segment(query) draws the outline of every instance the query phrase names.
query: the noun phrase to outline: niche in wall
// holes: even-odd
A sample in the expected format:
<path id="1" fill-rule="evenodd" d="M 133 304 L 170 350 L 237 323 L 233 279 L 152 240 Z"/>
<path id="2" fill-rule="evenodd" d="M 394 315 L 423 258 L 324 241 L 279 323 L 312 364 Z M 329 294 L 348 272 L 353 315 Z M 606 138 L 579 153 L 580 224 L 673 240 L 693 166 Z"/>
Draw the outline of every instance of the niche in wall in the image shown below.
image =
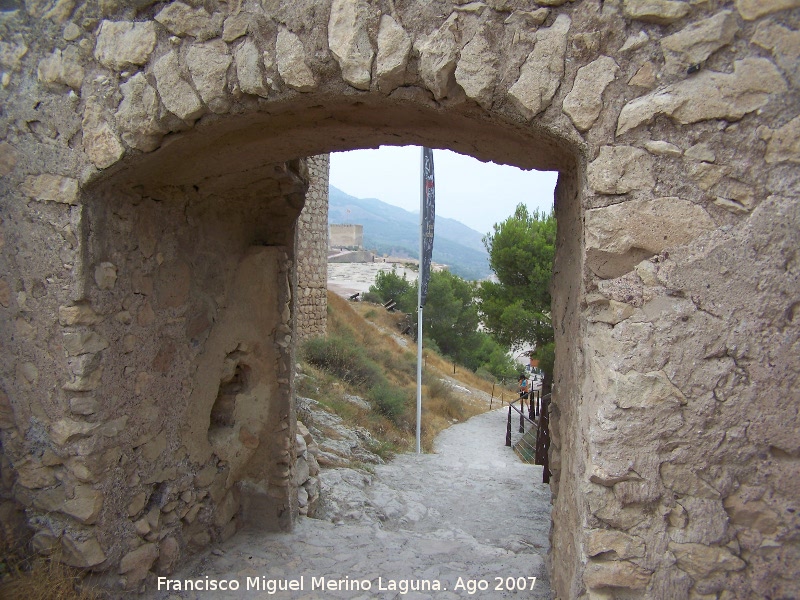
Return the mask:
<path id="1" fill-rule="evenodd" d="M 216 399 L 211 409 L 208 436 L 209 442 L 213 444 L 216 437 L 229 434 L 235 424 L 236 418 L 236 403 L 239 395 L 248 392 L 250 384 L 250 367 L 242 361 L 242 353 L 234 352 L 226 357 L 224 371 L 220 381 L 219 388 Z"/>

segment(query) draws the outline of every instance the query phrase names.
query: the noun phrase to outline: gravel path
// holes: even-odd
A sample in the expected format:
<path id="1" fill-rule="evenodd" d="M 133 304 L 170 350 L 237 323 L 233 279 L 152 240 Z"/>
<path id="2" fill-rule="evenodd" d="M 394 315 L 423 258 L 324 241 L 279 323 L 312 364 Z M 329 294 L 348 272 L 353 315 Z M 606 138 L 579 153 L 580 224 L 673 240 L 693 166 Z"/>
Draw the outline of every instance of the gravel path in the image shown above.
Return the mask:
<path id="1" fill-rule="evenodd" d="M 239 585 L 238 591 L 188 592 L 157 592 L 154 598 L 193 598 L 380 599 L 524 598 L 549 599 L 551 594 L 543 563 L 548 546 L 550 489 L 541 482 L 541 467 L 523 464 L 504 443 L 506 410 L 488 412 L 442 432 L 435 442 L 436 455 L 399 455 L 389 464 L 376 466 L 373 474 L 347 469 L 323 471 L 323 489 L 327 499 L 321 510 L 322 519 L 300 518 L 292 535 L 244 531 L 202 558 L 184 572 L 172 576 L 172 580 L 198 579 Z M 303 588 L 270 593 L 271 586 Z"/>

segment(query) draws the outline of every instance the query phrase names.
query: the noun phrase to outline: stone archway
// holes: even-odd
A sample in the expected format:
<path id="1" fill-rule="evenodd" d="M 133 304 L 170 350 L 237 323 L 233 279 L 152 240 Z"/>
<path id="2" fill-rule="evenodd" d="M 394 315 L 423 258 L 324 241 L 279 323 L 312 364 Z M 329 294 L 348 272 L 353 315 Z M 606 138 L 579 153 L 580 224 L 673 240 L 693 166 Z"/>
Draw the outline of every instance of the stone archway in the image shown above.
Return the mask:
<path id="1" fill-rule="evenodd" d="M 740 596 L 793 595 L 797 579 L 793 478 L 798 466 L 796 395 L 798 191 L 797 13 L 792 2 L 740 2 L 719 9 L 672 0 L 608 2 L 364 2 L 143 2 L 118 6 L 112 2 L 33 2 L 2 14 L 4 135 L 0 155 L 4 200 L 0 330 L 8 355 L 2 366 L 3 515 L 10 525 L 16 507 L 25 507 L 38 551 L 60 549 L 71 564 L 122 575 L 122 586 L 138 587 L 151 571 L 170 572 L 180 555 L 232 533 L 244 517 L 288 528 L 294 515 L 292 373 L 296 221 L 308 184 L 306 155 L 386 143 L 419 143 L 519 166 L 560 170 L 556 204 L 559 232 L 553 309 L 558 345 L 553 418 L 553 585 L 560 598 L 609 593 L 658 598 L 729 592 Z"/>

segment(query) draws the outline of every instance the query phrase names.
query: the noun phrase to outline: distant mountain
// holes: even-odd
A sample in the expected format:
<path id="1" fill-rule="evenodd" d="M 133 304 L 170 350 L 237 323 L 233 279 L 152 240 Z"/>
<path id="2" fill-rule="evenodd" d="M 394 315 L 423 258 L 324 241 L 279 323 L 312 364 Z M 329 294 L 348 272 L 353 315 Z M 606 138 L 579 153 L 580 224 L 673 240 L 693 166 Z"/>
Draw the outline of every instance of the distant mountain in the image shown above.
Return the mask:
<path id="1" fill-rule="evenodd" d="M 329 192 L 329 224 L 359 224 L 364 226 L 364 247 L 375 251 L 379 254 L 417 258 L 419 253 L 419 213 L 413 213 L 375 199 L 360 199 L 349 195 L 330 185 Z M 453 219 L 436 216 L 433 257 L 434 262 L 447 264 L 452 272 L 465 279 L 476 280 L 487 278 L 491 273 L 488 261 L 488 255 L 482 241 L 482 234 Z"/>

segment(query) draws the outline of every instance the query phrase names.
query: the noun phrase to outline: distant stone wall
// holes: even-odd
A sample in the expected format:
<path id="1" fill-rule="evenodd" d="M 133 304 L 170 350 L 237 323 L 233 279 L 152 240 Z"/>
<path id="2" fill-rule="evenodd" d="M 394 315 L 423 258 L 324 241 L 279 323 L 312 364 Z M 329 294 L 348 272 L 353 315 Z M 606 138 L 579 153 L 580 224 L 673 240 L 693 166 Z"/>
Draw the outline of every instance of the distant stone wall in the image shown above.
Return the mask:
<path id="1" fill-rule="evenodd" d="M 363 225 L 353 224 L 334 224 L 329 227 L 330 239 L 330 246 L 334 248 L 340 248 L 361 249 L 363 246 Z"/>
<path id="2" fill-rule="evenodd" d="M 327 297 L 328 199 L 329 170 L 330 160 L 328 154 L 308 158 L 309 186 L 304 207 L 297 222 L 297 317 L 296 328 L 298 341 L 326 333 Z"/>

